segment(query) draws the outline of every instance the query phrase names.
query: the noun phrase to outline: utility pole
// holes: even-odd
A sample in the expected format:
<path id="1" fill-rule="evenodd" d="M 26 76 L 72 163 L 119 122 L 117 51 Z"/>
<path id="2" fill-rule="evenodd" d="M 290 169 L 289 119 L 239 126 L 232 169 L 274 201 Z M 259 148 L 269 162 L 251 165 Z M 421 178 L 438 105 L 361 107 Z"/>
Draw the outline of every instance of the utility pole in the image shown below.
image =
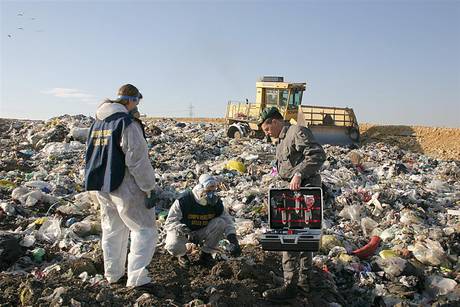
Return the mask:
<path id="1" fill-rule="evenodd" d="M 188 112 L 189 110 L 189 117 L 192 118 L 193 118 L 194 113 L 193 112 L 194 107 L 192 103 L 190 103 L 189 108 Z"/>

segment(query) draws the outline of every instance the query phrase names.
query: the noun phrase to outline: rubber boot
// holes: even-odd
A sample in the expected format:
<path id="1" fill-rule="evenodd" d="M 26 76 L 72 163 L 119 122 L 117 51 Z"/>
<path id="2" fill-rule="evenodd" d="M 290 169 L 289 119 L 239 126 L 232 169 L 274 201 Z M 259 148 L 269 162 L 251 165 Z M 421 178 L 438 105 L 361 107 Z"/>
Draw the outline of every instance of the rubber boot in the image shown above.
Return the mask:
<path id="1" fill-rule="evenodd" d="M 273 300 L 277 301 L 291 299 L 296 297 L 297 295 L 297 288 L 295 284 L 284 284 L 283 286 L 265 291 L 262 295 L 265 299 L 269 300 Z"/>

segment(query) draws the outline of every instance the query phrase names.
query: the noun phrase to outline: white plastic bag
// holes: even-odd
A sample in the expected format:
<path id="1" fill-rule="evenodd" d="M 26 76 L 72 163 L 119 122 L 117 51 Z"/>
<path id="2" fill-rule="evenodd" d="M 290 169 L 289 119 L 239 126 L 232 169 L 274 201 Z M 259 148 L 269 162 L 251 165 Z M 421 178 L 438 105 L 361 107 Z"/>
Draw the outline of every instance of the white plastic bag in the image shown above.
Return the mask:
<path id="1" fill-rule="evenodd" d="M 401 275 L 405 268 L 407 264 L 407 260 L 403 259 L 399 257 L 393 257 L 385 259 L 381 258 L 377 259 L 377 264 L 383 269 L 385 273 L 392 277 L 397 277 Z"/>
<path id="2" fill-rule="evenodd" d="M 86 141 L 88 136 L 89 128 L 86 128 L 74 127 L 70 129 L 69 136 L 70 136 L 75 140 L 80 142 L 84 144 Z"/>
<path id="3" fill-rule="evenodd" d="M 427 265 L 438 266 L 446 259 L 446 255 L 442 247 L 439 242 L 428 239 L 424 240 L 426 241 L 421 241 L 417 242 L 413 245 L 409 246 L 408 248 L 413 254 L 416 259 L 421 262 Z"/>
<path id="4" fill-rule="evenodd" d="M 62 219 L 60 218 L 49 218 L 44 222 L 40 228 L 37 233 L 37 238 L 40 240 L 47 241 L 45 242 L 53 243 L 60 239 L 61 235 L 61 230 L 60 226 Z"/>
<path id="5" fill-rule="evenodd" d="M 358 205 L 353 205 L 349 206 L 345 206 L 339 214 L 339 216 L 344 218 L 349 219 L 353 221 L 358 222 L 360 221 L 361 209 L 362 208 Z"/>
<path id="6" fill-rule="evenodd" d="M 372 219 L 368 217 L 366 217 L 361 220 L 361 224 L 362 230 L 365 236 L 368 237 L 373 231 L 373 230 L 377 228 L 378 224 L 377 222 Z"/>
<path id="7" fill-rule="evenodd" d="M 426 282 L 426 287 L 428 291 L 431 294 L 435 296 L 443 295 L 447 294 L 451 291 L 457 286 L 457 282 L 455 280 L 436 275 L 433 275 L 428 278 Z"/>

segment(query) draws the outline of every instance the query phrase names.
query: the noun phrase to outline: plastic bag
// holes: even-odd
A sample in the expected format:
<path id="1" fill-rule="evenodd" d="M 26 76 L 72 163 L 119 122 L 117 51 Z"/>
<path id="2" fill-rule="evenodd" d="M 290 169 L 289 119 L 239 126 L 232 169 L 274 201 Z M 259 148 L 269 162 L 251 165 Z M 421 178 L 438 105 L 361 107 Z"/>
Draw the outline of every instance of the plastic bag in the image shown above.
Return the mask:
<path id="1" fill-rule="evenodd" d="M 373 231 L 373 230 L 377 228 L 378 224 L 377 222 L 376 222 L 372 219 L 368 217 L 366 217 L 361 220 L 361 224 L 362 230 L 364 234 L 366 237 L 370 235 Z"/>
<path id="2" fill-rule="evenodd" d="M 397 225 L 395 225 L 391 227 L 386 229 L 381 232 L 380 236 L 382 240 L 387 242 L 393 240 L 396 235 Z"/>
<path id="3" fill-rule="evenodd" d="M 53 142 L 47 143 L 43 149 L 41 151 L 43 154 L 49 158 L 52 157 L 57 157 L 61 156 L 66 153 L 69 153 L 77 151 L 84 151 L 85 149 L 85 144 L 75 141 L 71 141 L 73 142 L 67 143 Z"/>
<path id="4" fill-rule="evenodd" d="M 230 170 L 234 170 L 239 172 L 242 173 L 246 172 L 246 167 L 242 162 L 234 160 L 230 160 L 225 166 L 226 169 Z"/>
<path id="5" fill-rule="evenodd" d="M 339 214 L 340 217 L 346 218 L 356 222 L 360 222 L 361 208 L 359 205 L 352 205 L 350 206 L 345 206 Z"/>
<path id="6" fill-rule="evenodd" d="M 421 223 L 421 219 L 412 211 L 408 210 L 403 210 L 401 213 L 400 218 L 400 222 L 405 225 L 408 225 L 417 224 Z"/>
<path id="7" fill-rule="evenodd" d="M 396 277 L 401 275 L 401 274 L 404 270 L 407 264 L 407 260 L 403 259 L 399 257 L 391 257 L 387 259 L 380 258 L 376 261 L 379 266 L 379 267 L 383 269 L 385 273 L 392 277 Z"/>
<path id="8" fill-rule="evenodd" d="M 457 282 L 455 280 L 436 275 L 433 275 L 428 278 L 426 282 L 426 287 L 428 292 L 433 295 L 436 296 L 448 294 L 451 291 L 457 286 Z"/>
<path id="9" fill-rule="evenodd" d="M 446 255 L 442 247 L 439 242 L 427 239 L 423 242 L 417 242 L 413 245 L 409 246 L 408 248 L 413 254 L 416 259 L 421 262 L 428 265 L 437 266 L 441 264 L 446 258 Z"/>
<path id="10" fill-rule="evenodd" d="M 18 200 L 24 205 L 28 207 L 30 207 L 34 206 L 37 202 L 41 201 L 45 203 L 51 204 L 59 201 L 59 199 L 58 198 L 51 195 L 45 194 L 42 192 L 38 190 L 28 190 L 30 189 L 24 186 L 22 186 L 13 190 L 12 194 L 12 198 L 16 200 Z"/>
<path id="11" fill-rule="evenodd" d="M 371 200 L 370 200 L 365 204 L 369 205 L 373 205 L 374 207 L 374 209 L 372 211 L 372 215 L 377 216 L 381 215 L 384 210 L 382 206 L 382 205 L 378 199 L 380 193 L 375 193 L 374 195 L 373 193 Z"/>
<path id="12" fill-rule="evenodd" d="M 30 188 L 34 188 L 43 191 L 51 191 L 53 188 L 51 184 L 47 182 L 38 180 L 32 180 L 34 181 L 29 181 L 25 183 L 25 186 Z"/>
<path id="13" fill-rule="evenodd" d="M 70 136 L 75 140 L 85 144 L 88 136 L 89 130 L 89 128 L 86 128 L 74 127 L 70 129 L 69 136 Z"/>
<path id="14" fill-rule="evenodd" d="M 31 234 L 24 236 L 24 238 L 20 241 L 20 245 L 26 247 L 30 247 L 34 245 L 35 243 L 35 236 Z"/>
<path id="15" fill-rule="evenodd" d="M 426 187 L 427 189 L 437 193 L 449 192 L 451 189 L 448 183 L 445 182 L 437 179 L 433 179 L 430 183 L 428 183 Z"/>
<path id="16" fill-rule="evenodd" d="M 22 204 L 28 206 L 32 206 L 36 204 L 42 197 L 42 193 L 39 191 L 30 191 L 27 187 L 21 186 L 22 187 L 18 187 L 12 191 L 11 197 L 15 200 L 19 200 Z"/>
<path id="17" fill-rule="evenodd" d="M 83 221 L 72 224 L 69 229 L 77 235 L 81 237 L 85 237 L 89 235 L 99 234 L 101 231 L 101 225 L 97 221 L 83 220 Z"/>
<path id="18" fill-rule="evenodd" d="M 37 233 L 37 238 L 44 241 L 51 243 L 53 243 L 58 240 L 61 236 L 61 230 L 60 226 L 62 218 L 50 218 L 44 222 L 40 228 Z"/>
<path id="19" fill-rule="evenodd" d="M 0 207 L 7 215 L 14 216 L 16 214 L 16 210 L 15 206 L 9 203 L 0 203 Z"/>

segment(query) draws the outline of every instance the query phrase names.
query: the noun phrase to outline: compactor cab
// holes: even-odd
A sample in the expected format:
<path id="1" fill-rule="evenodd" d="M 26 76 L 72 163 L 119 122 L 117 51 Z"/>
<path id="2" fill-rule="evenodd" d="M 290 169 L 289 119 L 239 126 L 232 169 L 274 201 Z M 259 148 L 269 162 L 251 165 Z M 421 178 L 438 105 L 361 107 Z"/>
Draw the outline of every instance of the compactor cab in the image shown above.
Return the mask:
<path id="1" fill-rule="evenodd" d="M 359 128 L 353 110 L 349 108 L 326 107 L 312 106 L 302 106 L 302 97 L 306 87 L 306 83 L 296 83 L 284 82 L 284 77 L 264 77 L 256 82 L 256 103 L 230 101 L 227 106 L 226 118 L 227 132 L 228 137 L 237 138 L 244 136 L 251 135 L 258 137 L 263 137 L 263 132 L 258 128 L 257 121 L 261 111 L 267 107 L 276 106 L 279 110 L 285 120 L 309 127 L 317 140 L 322 144 L 343 145 L 349 145 L 359 142 Z"/>

